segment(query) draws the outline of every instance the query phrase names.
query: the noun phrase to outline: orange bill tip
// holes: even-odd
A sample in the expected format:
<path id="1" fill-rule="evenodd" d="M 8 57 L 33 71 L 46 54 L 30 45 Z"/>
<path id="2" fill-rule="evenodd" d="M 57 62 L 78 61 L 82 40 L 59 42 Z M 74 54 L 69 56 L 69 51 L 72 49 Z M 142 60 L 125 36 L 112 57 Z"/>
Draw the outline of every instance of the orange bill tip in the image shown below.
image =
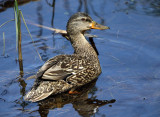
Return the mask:
<path id="1" fill-rule="evenodd" d="M 94 21 L 91 23 L 91 29 L 97 29 L 101 30 L 110 29 L 109 27 L 105 26 L 102 25 L 97 23 Z"/>

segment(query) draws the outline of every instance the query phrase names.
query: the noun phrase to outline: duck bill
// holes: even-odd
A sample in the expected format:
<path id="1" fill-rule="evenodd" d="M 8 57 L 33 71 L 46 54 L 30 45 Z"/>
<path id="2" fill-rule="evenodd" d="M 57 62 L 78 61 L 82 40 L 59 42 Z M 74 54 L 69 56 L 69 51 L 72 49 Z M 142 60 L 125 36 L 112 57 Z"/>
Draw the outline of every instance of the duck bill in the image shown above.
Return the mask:
<path id="1" fill-rule="evenodd" d="M 102 25 L 97 23 L 98 22 L 93 21 L 91 24 L 91 29 L 97 29 L 101 30 L 110 29 L 109 27 L 105 26 Z"/>

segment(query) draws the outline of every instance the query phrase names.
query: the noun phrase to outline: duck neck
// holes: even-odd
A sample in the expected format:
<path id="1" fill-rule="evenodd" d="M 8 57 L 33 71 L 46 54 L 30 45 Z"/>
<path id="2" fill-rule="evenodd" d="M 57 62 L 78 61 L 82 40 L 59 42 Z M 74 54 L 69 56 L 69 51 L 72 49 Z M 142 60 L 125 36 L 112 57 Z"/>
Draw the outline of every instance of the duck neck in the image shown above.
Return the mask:
<path id="1" fill-rule="evenodd" d="M 94 60 L 96 60 L 97 62 L 98 58 L 97 54 L 94 49 L 86 39 L 83 34 L 79 32 L 79 33 L 74 34 L 76 33 L 72 34 L 74 35 L 70 34 L 70 37 L 71 43 L 75 51 L 74 53 L 88 58 Z"/>

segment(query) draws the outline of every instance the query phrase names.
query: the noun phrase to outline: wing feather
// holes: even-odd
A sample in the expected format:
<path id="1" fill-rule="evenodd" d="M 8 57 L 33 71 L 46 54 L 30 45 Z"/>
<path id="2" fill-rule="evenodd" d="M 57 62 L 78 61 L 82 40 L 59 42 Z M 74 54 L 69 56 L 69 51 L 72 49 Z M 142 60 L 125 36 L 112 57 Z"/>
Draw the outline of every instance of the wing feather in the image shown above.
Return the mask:
<path id="1" fill-rule="evenodd" d="M 73 74 L 75 74 L 80 70 L 84 69 L 84 66 L 82 64 L 82 59 L 81 59 L 78 57 L 73 56 L 69 55 L 64 55 L 66 56 L 59 55 L 61 56 L 57 56 L 49 60 L 41 67 L 37 73 L 37 78 L 41 77 L 41 79 L 48 80 L 52 80 L 56 81 L 60 80 L 65 79 L 69 76 Z"/>

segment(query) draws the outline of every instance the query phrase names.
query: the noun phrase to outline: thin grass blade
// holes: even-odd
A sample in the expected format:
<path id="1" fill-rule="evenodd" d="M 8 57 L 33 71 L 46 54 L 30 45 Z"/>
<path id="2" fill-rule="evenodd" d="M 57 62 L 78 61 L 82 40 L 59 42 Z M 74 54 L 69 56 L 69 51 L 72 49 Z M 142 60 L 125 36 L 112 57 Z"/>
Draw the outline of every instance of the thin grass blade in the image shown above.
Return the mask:
<path id="1" fill-rule="evenodd" d="M 5 22 L 1 25 L 0 24 L 0 28 L 6 24 L 10 22 L 15 20 L 16 19 L 13 19 L 9 20 Z"/>
<path id="2" fill-rule="evenodd" d="M 42 60 L 42 59 L 37 49 L 33 39 L 31 34 L 29 30 L 25 20 L 23 15 L 21 11 L 20 12 L 20 13 L 22 17 L 24 23 L 29 34 L 31 39 L 36 51 L 39 56 L 40 59 Z"/>
<path id="3" fill-rule="evenodd" d="M 16 0 L 15 1 L 14 11 L 15 15 L 15 21 L 16 33 L 16 52 L 18 49 L 18 32 L 17 19 L 17 13 Z"/>

